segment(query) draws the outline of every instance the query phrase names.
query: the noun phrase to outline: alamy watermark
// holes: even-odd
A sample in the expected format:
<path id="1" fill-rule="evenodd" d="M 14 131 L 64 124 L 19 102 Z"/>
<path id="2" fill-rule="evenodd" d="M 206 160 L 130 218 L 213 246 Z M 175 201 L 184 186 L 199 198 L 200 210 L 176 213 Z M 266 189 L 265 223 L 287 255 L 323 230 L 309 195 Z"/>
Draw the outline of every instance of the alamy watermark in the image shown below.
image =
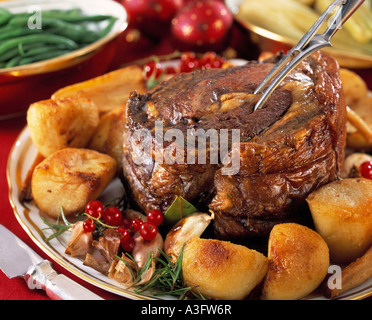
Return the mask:
<path id="1" fill-rule="evenodd" d="M 328 274 L 332 274 L 330 275 L 327 281 L 327 284 L 328 288 L 332 290 L 337 289 L 342 289 L 342 270 L 340 266 L 336 265 L 330 265 L 328 269 Z"/>
<path id="2" fill-rule="evenodd" d="M 31 13 L 31 16 L 28 18 L 27 25 L 29 29 L 42 29 L 42 9 L 39 7 L 41 6 L 33 5 L 28 7 L 28 13 Z"/>
<path id="3" fill-rule="evenodd" d="M 150 163 L 154 160 L 160 164 L 217 164 L 221 163 L 223 166 L 221 170 L 223 175 L 234 175 L 238 173 L 240 169 L 240 129 L 219 129 L 221 130 L 211 129 L 206 130 L 190 128 L 186 129 L 186 138 L 184 131 L 176 128 L 169 129 L 164 132 L 163 121 L 155 121 L 154 137 L 149 129 L 138 129 L 133 132 L 132 138 L 137 144 L 135 152 L 132 152 L 132 158 L 135 164 L 140 165 Z M 165 142 L 169 144 L 164 148 Z"/>

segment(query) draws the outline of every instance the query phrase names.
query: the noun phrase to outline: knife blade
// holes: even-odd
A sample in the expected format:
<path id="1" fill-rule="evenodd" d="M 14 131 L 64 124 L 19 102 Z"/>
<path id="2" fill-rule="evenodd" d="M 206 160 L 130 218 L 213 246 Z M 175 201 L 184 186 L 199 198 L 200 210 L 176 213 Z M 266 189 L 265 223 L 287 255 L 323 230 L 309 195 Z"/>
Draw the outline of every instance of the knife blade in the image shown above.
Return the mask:
<path id="1" fill-rule="evenodd" d="M 51 262 L 42 258 L 25 243 L 0 223 L 0 268 L 10 279 L 16 277 L 23 277 L 30 289 L 43 289 L 52 300 L 102 300 L 104 299 L 95 294 L 63 274 L 58 274 L 53 268 Z"/>

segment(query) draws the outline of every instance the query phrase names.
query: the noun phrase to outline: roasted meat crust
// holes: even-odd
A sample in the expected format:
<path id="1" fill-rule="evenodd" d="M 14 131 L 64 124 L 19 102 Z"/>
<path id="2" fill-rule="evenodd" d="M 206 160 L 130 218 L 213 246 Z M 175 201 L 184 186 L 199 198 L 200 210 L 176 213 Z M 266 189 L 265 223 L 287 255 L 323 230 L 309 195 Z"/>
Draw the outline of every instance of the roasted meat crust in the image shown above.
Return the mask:
<path id="1" fill-rule="evenodd" d="M 178 194 L 198 206 L 208 206 L 216 215 L 214 226 L 217 236 L 226 239 L 266 235 L 276 223 L 291 219 L 296 208 L 312 190 L 337 178 L 343 163 L 346 129 L 346 109 L 340 81 L 338 63 L 332 58 L 318 51 L 298 66 L 274 92 L 264 109 L 252 112 L 257 96 L 253 94 L 254 90 L 275 64 L 251 62 L 243 66 L 224 69 L 212 69 L 177 75 L 170 80 L 162 83 L 143 95 L 133 93 L 128 101 L 124 139 L 123 173 L 127 189 L 135 204 L 145 212 L 155 208 L 165 211 Z M 155 121 L 161 121 L 165 132 L 169 129 L 180 129 L 186 137 L 186 129 L 240 129 L 240 142 L 238 147 L 240 159 L 240 171 L 233 175 L 224 175 L 222 170 L 228 166 L 220 159 L 214 165 L 208 155 L 206 164 L 189 164 L 184 153 L 184 164 L 169 164 L 156 162 L 156 151 L 153 147 L 151 156 L 144 155 L 141 144 L 132 137 L 137 129 L 147 129 L 151 134 L 151 140 L 155 140 Z M 134 156 L 143 158 L 142 164 L 135 164 Z M 162 147 L 167 147 L 170 142 L 164 142 Z M 227 156 L 232 157 L 232 150 Z"/>

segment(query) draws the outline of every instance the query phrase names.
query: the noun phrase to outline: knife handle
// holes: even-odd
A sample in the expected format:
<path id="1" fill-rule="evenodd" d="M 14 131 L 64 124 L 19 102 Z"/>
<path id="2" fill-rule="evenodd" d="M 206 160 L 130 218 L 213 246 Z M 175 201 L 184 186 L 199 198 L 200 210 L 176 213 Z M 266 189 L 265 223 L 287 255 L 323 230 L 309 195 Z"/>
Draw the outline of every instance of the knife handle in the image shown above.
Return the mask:
<path id="1" fill-rule="evenodd" d="M 49 261 L 45 260 L 40 263 L 30 268 L 24 277 L 30 289 L 43 289 L 51 299 L 56 300 L 103 300 L 102 298 L 62 274 L 58 274 L 52 267 L 52 265 Z"/>

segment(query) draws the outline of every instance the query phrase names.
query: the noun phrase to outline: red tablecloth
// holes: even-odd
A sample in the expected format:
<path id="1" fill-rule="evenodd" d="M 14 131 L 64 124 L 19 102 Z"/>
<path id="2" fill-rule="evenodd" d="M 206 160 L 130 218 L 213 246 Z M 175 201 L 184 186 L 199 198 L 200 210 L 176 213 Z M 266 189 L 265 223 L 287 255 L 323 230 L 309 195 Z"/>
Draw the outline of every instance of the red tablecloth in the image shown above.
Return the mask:
<path id="1" fill-rule="evenodd" d="M 45 259 L 50 259 L 31 240 L 17 221 L 9 202 L 7 179 L 6 174 L 8 155 L 17 137 L 26 124 L 25 117 L 3 121 L 0 121 L 0 140 L 1 144 L 0 153 L 0 181 L 1 185 L 0 202 L 0 223 L 7 227 Z M 159 42 L 154 42 L 144 38 L 134 44 L 128 45 L 119 52 L 114 63 L 115 66 L 147 56 L 154 54 L 166 54 L 172 52 L 174 49 L 171 42 L 166 38 Z M 0 300 L 47 300 L 49 299 L 43 291 L 37 290 L 29 290 L 24 280 L 19 278 L 9 279 L 0 270 Z M 240 57 L 251 59 L 255 58 L 256 50 L 248 46 L 246 41 L 239 28 L 234 27 L 231 40 L 232 45 L 239 54 Z M 64 274 L 106 299 L 112 300 L 123 299 L 122 297 L 112 294 L 94 286 L 84 281 L 67 271 L 56 263 L 53 264 L 57 272 Z M 372 72 L 368 71 L 362 71 L 361 73 L 368 82 L 370 88 L 372 89 Z"/>

